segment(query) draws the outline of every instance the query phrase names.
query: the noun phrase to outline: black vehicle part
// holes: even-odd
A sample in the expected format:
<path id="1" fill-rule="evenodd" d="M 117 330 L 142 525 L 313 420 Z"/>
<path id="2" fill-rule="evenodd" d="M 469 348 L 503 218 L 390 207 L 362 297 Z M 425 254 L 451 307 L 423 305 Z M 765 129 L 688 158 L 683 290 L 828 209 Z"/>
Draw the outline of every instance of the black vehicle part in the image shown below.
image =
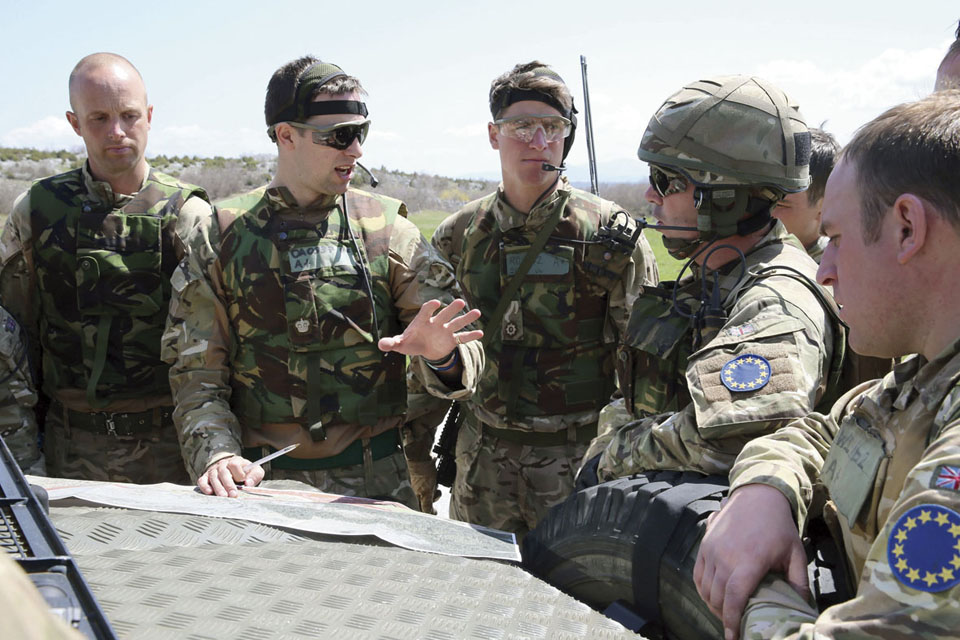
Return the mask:
<path id="1" fill-rule="evenodd" d="M 723 637 L 722 625 L 698 595 L 692 577 L 697 551 L 709 514 L 717 510 L 729 487 L 725 476 L 706 476 L 693 472 L 658 471 L 611 481 L 575 493 L 557 507 L 523 540 L 523 565 L 527 570 L 630 628 L 652 638 L 702 639 Z M 811 586 L 821 607 L 847 599 L 842 559 L 829 536 L 817 538 L 808 550 Z"/>
<path id="2" fill-rule="evenodd" d="M 115 634 L 74 560 L 57 534 L 43 506 L 34 494 L 4 441 L 0 436 L 0 552 L 9 554 L 28 575 L 55 614 L 59 616 L 68 624 L 90 638 L 101 639 L 116 639 Z"/>

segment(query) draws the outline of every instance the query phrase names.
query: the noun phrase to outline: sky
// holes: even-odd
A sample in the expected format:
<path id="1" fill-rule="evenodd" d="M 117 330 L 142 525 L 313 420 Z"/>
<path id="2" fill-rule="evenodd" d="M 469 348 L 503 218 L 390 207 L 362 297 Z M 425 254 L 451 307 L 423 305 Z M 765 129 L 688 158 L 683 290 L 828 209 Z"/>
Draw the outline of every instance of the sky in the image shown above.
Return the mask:
<path id="1" fill-rule="evenodd" d="M 498 156 L 486 140 L 487 96 L 491 80 L 519 63 L 537 59 L 554 67 L 570 86 L 583 119 L 580 55 L 586 56 L 600 182 L 645 180 L 646 168 L 635 153 L 649 118 L 667 97 L 692 80 L 727 74 L 757 74 L 786 90 L 812 127 L 822 125 L 845 143 L 856 129 L 892 105 L 922 97 L 932 90 L 937 66 L 955 34 L 960 6 L 955 0 L 828 2 L 713 1 L 649 2 L 642 0 L 525 2 L 400 1 L 334 2 L 167 1 L 163 3 L 7 1 L 4 8 L 0 70 L 5 87 L 0 104 L 0 146 L 79 150 L 82 142 L 66 124 L 68 74 L 80 57 L 96 51 L 113 51 L 130 59 L 144 75 L 154 112 L 147 154 L 222 156 L 274 154 L 263 120 L 263 99 L 268 78 L 281 65 L 306 53 L 337 64 L 365 85 L 372 126 L 361 161 L 368 166 L 457 177 L 499 178 Z M 588 179 L 585 137 L 582 125 L 567 162 L 573 180 Z"/>

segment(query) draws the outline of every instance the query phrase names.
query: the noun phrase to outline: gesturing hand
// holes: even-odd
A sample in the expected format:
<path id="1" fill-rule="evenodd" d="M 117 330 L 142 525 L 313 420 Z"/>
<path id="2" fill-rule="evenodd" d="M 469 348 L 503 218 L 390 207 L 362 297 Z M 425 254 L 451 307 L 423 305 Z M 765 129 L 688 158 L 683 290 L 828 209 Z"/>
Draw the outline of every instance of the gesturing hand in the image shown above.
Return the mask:
<path id="1" fill-rule="evenodd" d="M 434 360 L 439 359 L 452 352 L 457 345 L 482 338 L 483 333 L 480 329 L 457 333 L 463 328 L 480 317 L 480 311 L 476 309 L 460 314 L 466 306 L 466 302 L 460 298 L 445 306 L 438 300 L 431 300 L 423 304 L 418 313 L 405 329 L 401 335 L 381 338 L 377 346 L 384 352 L 394 351 L 411 356 L 421 356 Z"/>

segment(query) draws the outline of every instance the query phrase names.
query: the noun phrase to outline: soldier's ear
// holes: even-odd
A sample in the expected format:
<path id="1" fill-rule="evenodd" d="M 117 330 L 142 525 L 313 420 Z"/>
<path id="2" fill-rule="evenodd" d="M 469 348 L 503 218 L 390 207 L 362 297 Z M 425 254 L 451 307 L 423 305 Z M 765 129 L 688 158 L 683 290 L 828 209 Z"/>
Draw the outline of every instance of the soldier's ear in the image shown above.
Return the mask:
<path id="1" fill-rule="evenodd" d="M 929 221 L 928 216 L 935 215 L 922 199 L 913 194 L 900 194 L 892 208 L 893 221 L 897 234 L 897 259 L 900 264 L 905 264 L 921 250 L 926 242 Z"/>
<path id="2" fill-rule="evenodd" d="M 497 126 L 492 123 L 488 123 L 488 135 L 490 144 L 493 149 L 497 150 L 499 149 L 498 132 Z"/>
<path id="3" fill-rule="evenodd" d="M 73 129 L 78 136 L 82 136 L 80 129 L 79 120 L 77 116 L 71 111 L 66 111 L 65 114 L 66 118 Z"/>
<path id="4" fill-rule="evenodd" d="M 283 122 L 276 124 L 274 129 L 278 147 L 283 147 L 290 148 L 295 146 L 294 136 L 298 135 L 294 132 L 294 128 Z"/>

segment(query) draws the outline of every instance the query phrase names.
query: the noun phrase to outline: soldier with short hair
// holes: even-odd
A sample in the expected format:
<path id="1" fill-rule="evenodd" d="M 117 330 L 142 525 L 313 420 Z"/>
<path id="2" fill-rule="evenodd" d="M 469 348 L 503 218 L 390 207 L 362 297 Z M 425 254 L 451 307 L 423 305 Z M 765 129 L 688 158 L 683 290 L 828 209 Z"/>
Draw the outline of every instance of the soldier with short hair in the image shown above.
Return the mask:
<path id="1" fill-rule="evenodd" d="M 128 60 L 113 53 L 96 53 L 79 60 L 68 79 L 71 109 L 65 114 L 75 132 L 83 138 L 88 158 L 81 168 L 35 182 L 16 202 L 0 238 L 0 294 L 4 306 L 22 325 L 29 340 L 30 359 L 38 365 L 47 470 L 50 475 L 84 479 L 146 483 L 187 481 L 173 425 L 167 365 L 160 359 L 160 341 L 170 296 L 169 277 L 184 254 L 184 236 L 197 220 L 209 217 L 211 210 L 204 192 L 150 168 L 144 156 L 153 112 L 140 74 Z M 21 410 L 30 396 L 17 372 L 27 371 L 19 356 L 8 384 L 19 381 L 21 388 L 13 390 Z M 29 437 L 18 444 L 32 449 Z"/>
<path id="2" fill-rule="evenodd" d="M 633 217 L 617 204 L 572 187 L 559 173 L 574 140 L 576 121 L 572 95 L 560 76 L 545 64 L 535 61 L 518 65 L 492 82 L 488 99 L 493 121 L 488 124 L 489 143 L 499 151 L 503 181 L 496 192 L 470 203 L 441 223 L 431 241 L 456 269 L 457 279 L 471 305 L 481 310 L 488 361 L 475 394 L 466 405 L 456 448 L 457 474 L 452 489 L 450 513 L 452 518 L 524 534 L 572 490 L 575 471 L 589 441 L 596 435 L 597 414 L 615 388 L 613 354 L 625 327 L 628 312 L 642 286 L 653 285 L 659 280 L 655 258 Z"/>
<path id="3" fill-rule="evenodd" d="M 960 262 L 960 91 L 950 90 L 891 108 L 857 131 L 828 182 L 821 228 L 830 240 L 817 273 L 820 282 L 833 287 L 850 330 L 850 344 L 859 353 L 886 358 L 906 357 L 885 378 L 864 384 L 841 397 L 828 413 L 811 415 L 746 446 L 731 471 L 731 497 L 709 524 L 696 563 L 695 577 L 700 595 L 723 620 L 727 638 L 955 638 L 960 628 L 960 406 L 960 282 L 956 277 Z M 828 523 L 856 593 L 852 599 L 818 612 L 807 603 L 806 559 L 800 535 L 818 515 Z"/>
<path id="4" fill-rule="evenodd" d="M 804 246 L 811 257 L 818 262 L 826 243 L 826 238 L 820 235 L 819 230 L 823 196 L 827 180 L 834 167 L 841 148 L 833 135 L 819 128 L 810 128 L 811 144 L 811 154 L 809 166 L 810 184 L 806 190 L 786 194 L 777 204 L 772 213 L 773 217 L 781 221 L 790 233 L 796 236 Z"/>
<path id="5" fill-rule="evenodd" d="M 650 120 L 637 155 L 651 166 L 648 194 L 665 245 L 673 257 L 686 258 L 692 276 L 646 290 L 634 306 L 617 361 L 621 398 L 603 409 L 600 435 L 591 445 L 581 483 L 618 478 L 649 470 L 691 470 L 709 474 L 726 474 L 744 443 L 828 403 L 840 374 L 843 334 L 829 295 L 813 281 L 817 267 L 802 245 L 770 213 L 783 196 L 808 188 L 810 134 L 796 105 L 778 88 L 760 78 L 745 76 L 722 76 L 690 83 L 668 98 Z"/>
<path id="6" fill-rule="evenodd" d="M 219 202 L 217 214 L 202 221 L 188 240 L 189 256 L 176 271 L 164 354 L 173 364 L 170 379 L 177 405 L 175 415 L 187 468 L 205 494 L 237 496 L 237 484 L 253 486 L 266 476 L 264 468 L 249 461 L 296 443 L 300 447 L 270 463 L 268 477 L 300 480 L 331 493 L 392 499 L 428 512 L 432 509 L 436 481 L 424 478 L 412 488 L 400 442 L 407 404 L 406 355 L 426 390 L 448 400 L 470 395 L 483 360 L 478 331 L 462 330 L 480 315 L 476 310 L 465 313 L 452 272 L 407 218 L 405 205 L 398 200 L 349 187 L 370 125 L 360 82 L 336 66 L 306 55 L 279 68 L 269 82 L 265 105 L 267 132 L 278 148 L 277 172 L 270 185 Z"/>

